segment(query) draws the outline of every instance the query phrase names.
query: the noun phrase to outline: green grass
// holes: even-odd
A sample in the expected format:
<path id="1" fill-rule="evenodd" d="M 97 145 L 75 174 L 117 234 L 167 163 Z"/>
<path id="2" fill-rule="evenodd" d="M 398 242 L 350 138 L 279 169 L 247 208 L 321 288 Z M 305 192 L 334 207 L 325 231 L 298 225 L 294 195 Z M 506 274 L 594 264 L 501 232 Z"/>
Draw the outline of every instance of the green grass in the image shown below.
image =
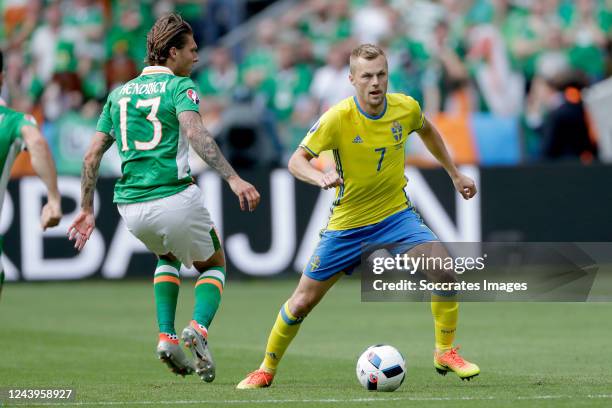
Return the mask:
<path id="1" fill-rule="evenodd" d="M 279 308 L 298 281 L 294 280 L 249 283 L 229 282 L 220 310 L 211 329 L 211 347 L 217 362 L 217 378 L 213 384 L 205 384 L 193 376 L 184 379 L 173 375 L 155 357 L 156 330 L 151 282 L 100 282 L 29 284 L 7 284 L 0 305 L 0 387 L 71 387 L 77 390 L 77 402 L 93 406 L 104 402 L 112 406 L 207 406 L 310 407 L 333 406 L 350 407 L 463 406 L 467 407 L 532 406 L 610 406 L 612 402 L 612 368 L 610 356 L 612 303 L 485 303 L 462 303 L 458 339 L 465 356 L 480 365 L 483 373 L 471 382 L 463 382 L 453 375 L 442 377 L 435 373 L 431 361 L 433 335 L 429 303 L 361 303 L 358 280 L 340 281 L 305 322 L 282 363 L 273 387 L 262 390 L 236 391 L 235 384 L 260 363 L 268 332 Z M 367 345 L 382 342 L 399 347 L 407 359 L 408 372 L 405 383 L 395 393 L 369 393 L 360 387 L 354 373 L 356 358 Z M 193 302 L 192 281 L 185 280 L 179 303 L 177 330 L 188 322 Z"/>

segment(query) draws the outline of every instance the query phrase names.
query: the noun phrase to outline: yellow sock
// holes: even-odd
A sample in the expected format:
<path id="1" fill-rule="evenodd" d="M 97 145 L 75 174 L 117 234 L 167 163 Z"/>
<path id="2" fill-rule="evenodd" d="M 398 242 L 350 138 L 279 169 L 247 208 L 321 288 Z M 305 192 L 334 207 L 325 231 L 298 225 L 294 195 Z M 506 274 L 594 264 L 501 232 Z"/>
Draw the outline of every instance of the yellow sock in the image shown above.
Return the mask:
<path id="1" fill-rule="evenodd" d="M 446 350 L 451 348 L 455 337 L 458 317 L 458 303 L 455 296 L 440 296 L 432 294 L 431 299 L 431 309 L 434 320 L 435 334 L 435 346 L 437 350 Z"/>
<path id="2" fill-rule="evenodd" d="M 269 336 L 264 359 L 260 367 L 265 370 L 274 373 L 279 363 L 290 343 L 297 333 L 303 319 L 293 316 L 290 312 L 287 301 L 281 308 L 274 325 Z"/>

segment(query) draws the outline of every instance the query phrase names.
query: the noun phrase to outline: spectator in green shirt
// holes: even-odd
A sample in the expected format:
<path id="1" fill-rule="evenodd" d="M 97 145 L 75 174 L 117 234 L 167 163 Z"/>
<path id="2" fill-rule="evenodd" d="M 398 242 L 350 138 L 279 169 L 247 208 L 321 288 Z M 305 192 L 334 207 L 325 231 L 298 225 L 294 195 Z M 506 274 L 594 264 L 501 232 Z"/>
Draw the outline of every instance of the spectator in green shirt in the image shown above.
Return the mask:
<path id="1" fill-rule="evenodd" d="M 313 50 L 316 60 L 320 62 L 325 62 L 330 47 L 337 42 L 348 39 L 351 34 L 351 24 L 349 2 L 346 0 L 338 0 L 334 1 L 324 0 L 312 0 L 308 2 L 306 9 L 299 16 L 297 23 L 297 28 L 310 40 L 313 45 Z"/>
<path id="2" fill-rule="evenodd" d="M 256 87 L 267 77 L 273 75 L 276 65 L 274 59 L 274 50 L 276 45 L 277 29 L 277 24 L 271 19 L 265 19 L 258 23 L 256 30 L 256 37 L 254 47 L 248 51 L 240 67 L 241 71 L 243 72 L 248 85 L 252 88 Z"/>
<path id="3" fill-rule="evenodd" d="M 234 88 L 240 83 L 240 77 L 238 68 L 232 59 L 229 50 L 221 46 L 212 50 L 210 54 L 210 62 L 209 66 L 199 73 L 196 79 L 196 82 L 202 95 L 224 99 L 228 101 Z"/>
<path id="4" fill-rule="evenodd" d="M 577 0 L 565 28 L 565 37 L 568 44 L 570 45 L 569 54 L 570 61 L 573 67 L 587 74 L 591 81 L 602 79 L 604 74 L 604 48 L 608 40 L 605 34 L 610 31 L 611 23 L 610 14 L 599 8 L 594 0 Z"/>
<path id="5" fill-rule="evenodd" d="M 506 36 L 511 35 L 510 46 L 511 53 L 516 64 L 525 77 L 528 87 L 534 77 L 538 58 L 546 44 L 546 36 L 550 29 L 558 20 L 557 9 L 553 3 L 541 1 L 536 1 L 531 3 L 529 10 L 517 11 L 515 13 L 521 13 L 521 17 L 513 27 L 516 30 L 513 35 L 506 32 Z M 515 14 L 516 18 L 519 14 Z"/>
<path id="6" fill-rule="evenodd" d="M 208 114 L 218 118 L 223 109 L 229 106 L 234 91 L 241 83 L 240 73 L 237 66 L 231 58 L 230 50 L 221 46 L 212 50 L 210 56 L 209 65 L 196 76 L 196 83 L 202 96 L 203 96 L 201 105 L 202 113 L 210 117 Z"/>
<path id="7" fill-rule="evenodd" d="M 286 43 L 278 46 L 276 52 L 277 71 L 273 77 L 268 78 L 265 84 L 268 88 L 266 91 L 270 96 L 269 105 L 275 113 L 278 120 L 283 122 L 290 118 L 295 103 L 299 95 L 308 93 L 312 76 L 308 67 L 303 64 L 296 64 L 296 52 L 292 44 Z"/>

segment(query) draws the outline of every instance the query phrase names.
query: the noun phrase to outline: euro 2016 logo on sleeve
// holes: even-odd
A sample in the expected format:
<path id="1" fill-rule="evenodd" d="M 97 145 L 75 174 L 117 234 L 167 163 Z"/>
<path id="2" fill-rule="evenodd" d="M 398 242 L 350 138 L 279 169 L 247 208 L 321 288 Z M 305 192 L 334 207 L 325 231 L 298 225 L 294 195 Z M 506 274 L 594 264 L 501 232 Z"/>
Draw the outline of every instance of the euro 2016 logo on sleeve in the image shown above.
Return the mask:
<path id="1" fill-rule="evenodd" d="M 312 126 L 308 132 L 309 133 L 313 133 L 318 129 L 320 122 L 320 120 L 316 120 L 318 121 Z"/>
<path id="2" fill-rule="evenodd" d="M 395 141 L 399 142 L 402 138 L 403 128 L 401 124 L 397 121 L 394 121 L 392 124 L 391 131 Z"/>
<path id="3" fill-rule="evenodd" d="M 200 101 L 200 100 L 195 90 L 191 89 L 187 90 L 187 97 L 193 101 L 194 103 L 199 105 Z"/>

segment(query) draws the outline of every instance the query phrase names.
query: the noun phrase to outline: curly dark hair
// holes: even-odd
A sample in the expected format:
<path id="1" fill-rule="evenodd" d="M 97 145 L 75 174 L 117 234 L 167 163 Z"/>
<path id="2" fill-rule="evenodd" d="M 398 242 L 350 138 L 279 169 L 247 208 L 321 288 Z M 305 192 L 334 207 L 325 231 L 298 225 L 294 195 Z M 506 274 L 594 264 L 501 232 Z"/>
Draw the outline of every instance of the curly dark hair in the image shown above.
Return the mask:
<path id="1" fill-rule="evenodd" d="M 151 65 L 156 65 L 163 64 L 168 60 L 170 48 L 174 47 L 181 50 L 187 43 L 187 35 L 194 35 L 191 27 L 179 14 L 171 13 L 159 18 L 155 23 L 147 35 L 147 56 L 145 62 Z"/>

